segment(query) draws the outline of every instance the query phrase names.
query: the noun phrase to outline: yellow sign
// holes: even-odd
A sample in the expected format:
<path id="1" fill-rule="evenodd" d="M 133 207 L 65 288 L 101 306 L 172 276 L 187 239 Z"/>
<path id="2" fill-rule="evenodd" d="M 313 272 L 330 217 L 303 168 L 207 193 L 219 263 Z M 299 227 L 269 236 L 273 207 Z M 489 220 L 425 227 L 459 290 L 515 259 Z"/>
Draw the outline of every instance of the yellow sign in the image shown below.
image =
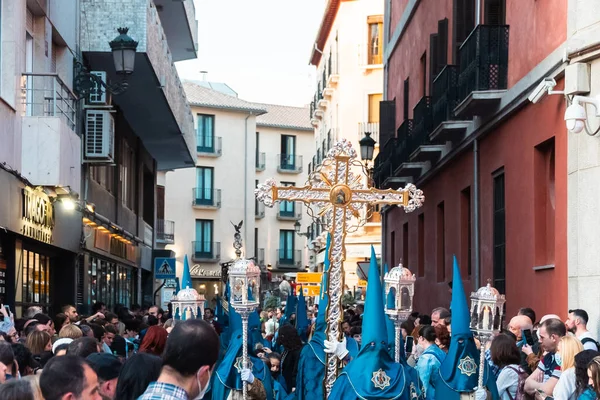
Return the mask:
<path id="1" fill-rule="evenodd" d="M 358 286 L 361 287 L 366 287 L 367 285 L 367 281 L 365 280 L 359 280 L 358 282 Z"/>
<path id="2" fill-rule="evenodd" d="M 322 278 L 322 273 L 297 273 L 296 282 L 297 283 L 319 283 L 320 285 Z"/>
<path id="3" fill-rule="evenodd" d="M 312 285 L 310 286 L 304 286 L 302 287 L 303 293 L 305 297 L 312 296 L 319 296 L 320 292 L 320 285 Z M 297 286 L 297 295 L 298 293 L 299 295 L 301 286 Z"/>

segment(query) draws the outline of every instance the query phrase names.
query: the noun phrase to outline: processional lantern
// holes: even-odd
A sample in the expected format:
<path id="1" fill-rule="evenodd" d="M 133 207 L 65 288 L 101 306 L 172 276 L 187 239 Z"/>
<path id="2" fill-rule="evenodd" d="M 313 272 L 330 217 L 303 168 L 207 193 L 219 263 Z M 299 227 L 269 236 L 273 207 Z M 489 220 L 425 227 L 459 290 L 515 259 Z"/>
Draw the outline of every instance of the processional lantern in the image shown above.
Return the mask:
<path id="1" fill-rule="evenodd" d="M 245 259 L 238 259 L 229 267 L 229 280 L 231 293 L 230 304 L 238 313 L 242 314 L 246 312 L 250 313 L 256 309 L 259 305 L 260 285 L 260 268 L 254 264 L 253 260 Z"/>

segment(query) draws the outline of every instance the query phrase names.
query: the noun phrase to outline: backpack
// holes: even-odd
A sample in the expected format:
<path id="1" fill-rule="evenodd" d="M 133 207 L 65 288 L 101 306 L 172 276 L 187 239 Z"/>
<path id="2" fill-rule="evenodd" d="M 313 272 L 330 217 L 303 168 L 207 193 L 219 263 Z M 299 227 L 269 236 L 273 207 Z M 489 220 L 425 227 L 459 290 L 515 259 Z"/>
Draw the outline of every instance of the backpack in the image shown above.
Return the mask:
<path id="1" fill-rule="evenodd" d="M 515 368 L 510 366 L 505 367 L 510 369 L 517 373 L 518 377 L 517 391 L 514 397 L 509 393 L 508 389 L 506 393 L 511 400 L 523 400 L 527 399 L 526 393 L 524 388 L 526 379 L 527 379 L 528 375 L 526 372 L 519 368 Z"/>
<path id="2" fill-rule="evenodd" d="M 600 349 L 600 344 L 595 340 L 591 338 L 587 337 L 582 339 L 581 340 L 582 345 L 584 345 L 589 342 L 593 342 L 596 346 L 599 351 Z"/>

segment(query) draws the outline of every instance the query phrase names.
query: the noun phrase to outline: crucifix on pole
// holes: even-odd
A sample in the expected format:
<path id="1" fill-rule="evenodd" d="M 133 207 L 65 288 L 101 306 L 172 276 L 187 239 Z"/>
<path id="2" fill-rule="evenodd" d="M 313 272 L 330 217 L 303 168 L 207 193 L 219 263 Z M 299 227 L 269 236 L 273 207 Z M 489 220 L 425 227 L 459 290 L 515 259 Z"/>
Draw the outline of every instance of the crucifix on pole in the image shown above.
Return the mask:
<path id="1" fill-rule="evenodd" d="M 404 189 L 394 190 L 381 190 L 370 187 L 368 175 L 363 164 L 356 159 L 356 152 L 349 141 L 342 139 L 329 151 L 328 155 L 309 177 L 307 185 L 300 187 L 278 187 L 275 180 L 269 179 L 255 190 L 256 198 L 270 208 L 277 201 L 300 201 L 306 204 L 309 213 L 314 218 L 325 217 L 325 225 L 331 236 L 331 245 L 329 253 L 330 266 L 327 293 L 329 297 L 329 304 L 327 308 L 327 338 L 339 341 L 341 337 L 342 306 L 341 301 L 344 285 L 343 262 L 345 258 L 345 237 L 348 232 L 354 232 L 368 220 L 369 211 L 368 206 L 378 204 L 399 206 L 410 212 L 421 206 L 424 201 L 423 192 L 410 183 Z M 339 365 L 335 355 L 327 354 L 325 389 L 328 396 L 337 377 Z"/>

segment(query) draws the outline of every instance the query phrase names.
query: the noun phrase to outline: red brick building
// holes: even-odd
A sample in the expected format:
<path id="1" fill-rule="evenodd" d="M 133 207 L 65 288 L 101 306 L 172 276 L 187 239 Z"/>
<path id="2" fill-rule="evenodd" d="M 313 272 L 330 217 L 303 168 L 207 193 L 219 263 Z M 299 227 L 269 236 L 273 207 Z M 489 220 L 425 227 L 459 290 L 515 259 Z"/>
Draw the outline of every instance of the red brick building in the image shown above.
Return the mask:
<path id="1" fill-rule="evenodd" d="M 567 306 L 567 195 L 567 138 L 563 122 L 564 102 L 560 96 L 548 96 L 535 105 L 526 98 L 542 79 L 550 76 L 562 85 L 567 0 L 525 1 L 488 0 L 395 0 L 386 2 L 385 27 L 385 86 L 380 119 L 380 153 L 375 162 L 374 178 L 377 186 L 398 188 L 411 181 L 425 192 L 425 206 L 409 215 L 399 208 L 386 208 L 383 215 L 383 261 L 394 266 L 401 261 L 417 275 L 415 309 L 426 313 L 436 306 L 448 306 L 450 299 L 447 283 L 452 279 L 452 255 L 458 258 L 467 290 L 473 289 L 477 277 L 481 286 L 489 279 L 507 298 L 507 314 L 512 315 L 519 307 L 532 306 L 539 315 L 563 312 Z"/>

